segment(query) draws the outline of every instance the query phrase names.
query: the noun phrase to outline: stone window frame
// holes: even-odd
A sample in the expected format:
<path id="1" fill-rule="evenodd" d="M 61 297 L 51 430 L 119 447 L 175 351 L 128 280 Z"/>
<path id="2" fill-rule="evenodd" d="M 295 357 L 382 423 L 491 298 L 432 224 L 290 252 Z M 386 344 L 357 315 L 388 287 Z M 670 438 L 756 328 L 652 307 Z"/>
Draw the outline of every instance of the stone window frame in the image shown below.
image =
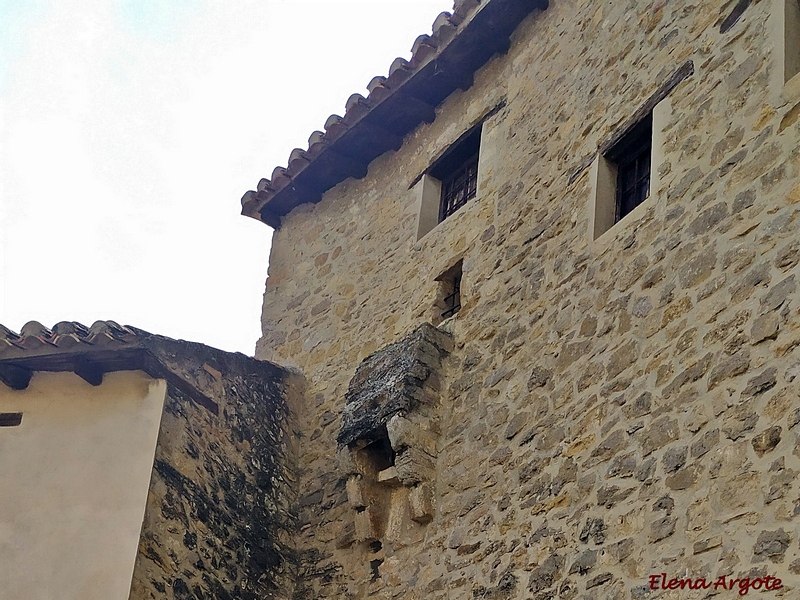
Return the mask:
<path id="1" fill-rule="evenodd" d="M 779 105 L 800 99 L 800 0 L 772 0 L 769 31 L 772 39 L 774 40 L 773 93 Z"/>
<path id="2" fill-rule="evenodd" d="M 482 153 L 482 145 L 485 138 L 482 131 L 485 119 L 483 119 L 475 125 L 471 127 L 446 149 L 438 159 L 434 161 L 421 177 L 417 184 L 419 205 L 417 227 L 417 240 L 421 239 L 441 223 L 453 216 L 469 202 L 474 202 L 480 199 L 481 183 L 481 175 L 480 160 Z M 477 180 L 475 193 L 458 208 L 449 214 L 442 216 L 443 188 L 443 182 L 447 180 L 464 165 L 477 161 Z M 442 167 L 454 154 L 458 155 L 464 145 L 469 143 L 474 137 L 478 138 L 477 157 L 471 151 L 464 161 L 457 161 L 457 165 L 451 168 Z"/>
<path id="3" fill-rule="evenodd" d="M 672 115 L 672 108 L 669 98 L 664 98 L 641 117 L 627 123 L 611 138 L 617 140 L 614 144 L 607 144 L 609 148 L 601 148 L 593 161 L 590 173 L 591 189 L 590 231 L 592 240 L 596 242 L 606 237 L 615 235 L 626 223 L 634 223 L 656 204 L 660 182 L 657 168 L 664 160 L 664 130 Z M 617 166 L 613 157 L 614 151 L 621 140 L 624 144 L 626 136 L 646 119 L 651 119 L 650 162 L 650 191 L 646 199 L 626 214 L 620 214 L 617 180 Z"/>
<path id="4" fill-rule="evenodd" d="M 593 243 L 599 243 L 616 238 L 617 234 L 628 229 L 651 209 L 659 205 L 658 201 L 661 182 L 659 167 L 664 161 L 665 131 L 672 118 L 672 108 L 670 96 L 677 86 L 694 74 L 694 62 L 688 59 L 667 79 L 658 88 L 611 136 L 601 143 L 590 165 L 590 200 L 588 204 L 589 238 Z M 608 155 L 625 136 L 635 128 L 648 114 L 652 114 L 652 124 L 650 190 L 649 197 L 621 219 L 617 220 L 616 173 Z"/>
<path id="5" fill-rule="evenodd" d="M 481 185 L 483 177 L 482 159 L 484 155 L 484 146 L 486 138 L 484 127 L 490 118 L 506 107 L 506 100 L 501 100 L 498 104 L 489 110 L 473 123 L 455 140 L 439 153 L 426 170 L 413 180 L 408 189 L 414 190 L 416 198 L 416 212 L 417 216 L 416 231 L 416 241 L 418 242 L 444 222 L 451 222 L 464 207 L 462 206 L 452 214 L 442 217 L 441 209 L 442 205 L 442 180 L 446 179 L 440 171 L 440 167 L 452 153 L 458 152 L 460 144 L 467 142 L 475 135 L 479 136 L 477 156 L 477 181 L 475 195 L 468 200 L 465 205 L 480 202 L 482 195 Z M 474 156 L 470 154 L 461 164 L 474 160 Z"/>

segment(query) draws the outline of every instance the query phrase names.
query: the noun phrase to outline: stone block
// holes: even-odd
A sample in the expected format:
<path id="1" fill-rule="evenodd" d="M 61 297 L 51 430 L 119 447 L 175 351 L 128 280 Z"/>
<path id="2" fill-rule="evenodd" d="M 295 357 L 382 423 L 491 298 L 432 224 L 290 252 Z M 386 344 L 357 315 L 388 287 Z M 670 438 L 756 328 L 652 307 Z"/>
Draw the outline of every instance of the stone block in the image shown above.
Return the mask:
<path id="1" fill-rule="evenodd" d="M 436 439 L 432 432 L 424 430 L 416 424 L 401 415 L 395 415 L 388 421 L 386 425 L 389 438 L 392 448 L 397 452 L 401 452 L 406 448 L 412 447 L 422 450 L 431 456 L 436 456 Z"/>
<path id="2" fill-rule="evenodd" d="M 345 476 L 358 474 L 359 472 L 353 453 L 349 447 L 340 447 L 337 451 L 336 457 L 339 473 Z"/>
<path id="3" fill-rule="evenodd" d="M 399 481 L 396 467 L 393 466 L 379 472 L 377 476 L 378 483 L 390 484 L 399 483 Z"/>
<path id="4" fill-rule="evenodd" d="M 694 543 L 693 548 L 693 554 L 697 555 L 720 547 L 722 546 L 722 539 L 719 535 L 711 538 L 705 539 Z"/>
<path id="5" fill-rule="evenodd" d="M 763 311 L 773 311 L 780 307 L 786 300 L 796 289 L 795 275 L 791 275 L 776 285 L 772 287 L 768 293 L 761 299 L 761 306 Z"/>
<path id="6" fill-rule="evenodd" d="M 753 556 L 761 560 L 767 559 L 775 563 L 782 562 L 785 553 L 790 543 L 790 536 L 782 528 L 775 531 L 762 531 L 759 535 L 753 549 Z"/>
<path id="7" fill-rule="evenodd" d="M 773 339 L 777 337 L 779 328 L 779 317 L 777 313 L 770 312 L 757 318 L 754 322 L 751 331 L 751 344 L 757 344 L 768 339 Z"/>
<path id="8" fill-rule="evenodd" d="M 368 507 L 355 514 L 355 540 L 359 542 L 368 542 L 380 540 L 380 515 L 375 507 Z"/>
<path id="9" fill-rule="evenodd" d="M 752 446 L 757 455 L 761 457 L 765 454 L 773 450 L 779 443 L 781 439 L 782 428 L 779 426 L 773 426 L 752 438 Z"/>
<path id="10" fill-rule="evenodd" d="M 393 548 L 397 550 L 408 544 L 411 540 L 409 537 L 410 530 L 409 525 L 409 490 L 404 487 L 393 488 L 390 496 L 386 518 L 386 526 L 383 538 L 387 542 L 391 543 Z"/>
<path id="11" fill-rule="evenodd" d="M 411 518 L 415 521 L 422 524 L 430 522 L 433 518 L 435 513 L 434 492 L 432 483 L 423 483 L 413 488 L 410 493 L 409 500 Z"/>
<path id="12" fill-rule="evenodd" d="M 721 382 L 729 378 L 745 373 L 750 365 L 750 360 L 749 353 L 745 351 L 734 355 L 718 363 L 711 371 L 708 378 L 707 389 L 710 391 Z"/>
<path id="13" fill-rule="evenodd" d="M 678 518 L 676 517 L 667 516 L 651 524 L 651 527 L 649 537 L 649 542 L 654 543 L 660 541 L 674 534 Z"/>
<path id="14" fill-rule="evenodd" d="M 363 481 L 361 475 L 356 475 L 349 477 L 346 483 L 346 489 L 348 501 L 351 507 L 356 509 L 365 507 L 367 505 L 363 488 Z"/>
<path id="15" fill-rule="evenodd" d="M 397 456 L 395 465 L 400 482 L 404 485 L 409 486 L 419 483 L 435 481 L 435 461 L 430 455 L 416 448 L 408 448 Z"/>

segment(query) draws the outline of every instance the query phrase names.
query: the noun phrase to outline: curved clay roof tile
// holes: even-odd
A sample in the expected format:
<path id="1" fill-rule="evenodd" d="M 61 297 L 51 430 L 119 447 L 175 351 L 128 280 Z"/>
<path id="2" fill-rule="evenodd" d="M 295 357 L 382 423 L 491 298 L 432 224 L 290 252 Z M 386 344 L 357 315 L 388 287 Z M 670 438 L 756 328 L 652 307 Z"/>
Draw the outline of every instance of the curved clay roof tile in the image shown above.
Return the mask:
<path id="1" fill-rule="evenodd" d="M 410 63 L 405 59 L 401 57 L 397 57 L 392 63 L 389 70 L 389 79 L 397 72 L 401 70 L 406 71 L 410 71 L 411 67 Z"/>
<path id="2" fill-rule="evenodd" d="M 305 168 L 310 162 L 310 158 L 307 157 L 305 150 L 298 148 L 294 148 L 290 154 L 288 161 L 287 173 L 288 172 L 294 177 Z"/>
<path id="3" fill-rule="evenodd" d="M 459 21 L 466 17 L 469 13 L 480 5 L 480 0 L 455 0 L 454 7 L 454 15 Z"/>
<path id="4" fill-rule="evenodd" d="M 324 132 L 318 131 L 314 131 L 310 136 L 308 140 L 309 149 L 316 144 L 320 143 L 324 143 L 324 138 L 323 140 Z"/>
<path id="5" fill-rule="evenodd" d="M 20 337 L 19 335 L 6 327 L 0 324 L 0 340 L 9 341 L 13 341 L 19 339 Z"/>
<path id="6" fill-rule="evenodd" d="M 250 215 L 250 208 L 257 204 L 259 200 L 258 196 L 258 192 L 252 190 L 248 190 L 242 197 L 240 201 L 242 208 L 242 214 Z"/>
<path id="7" fill-rule="evenodd" d="M 383 85 L 386 81 L 386 77 L 382 76 L 374 76 L 367 85 L 366 89 L 371 93 L 377 88 Z"/>
<path id="8" fill-rule="evenodd" d="M 369 100 L 373 106 L 381 102 L 382 100 L 391 95 L 392 91 L 386 82 L 387 81 L 385 77 L 376 77 L 370 82 L 370 86 L 367 87 L 370 91 Z M 378 80 L 381 80 L 373 86 L 372 84 Z"/>
<path id="9" fill-rule="evenodd" d="M 287 172 L 293 177 L 303 170 L 310 163 L 310 159 L 306 157 L 305 151 L 296 147 L 292 151 L 288 160 Z"/>
<path id="10" fill-rule="evenodd" d="M 326 132 L 325 137 L 326 141 L 331 142 L 340 137 L 348 128 L 347 124 L 343 122 L 343 118 L 334 114 L 329 116 L 325 123 L 325 128 Z"/>
<path id="11" fill-rule="evenodd" d="M 344 119 L 348 123 L 352 124 L 369 111 L 371 108 L 366 99 L 359 93 L 353 93 L 348 99 L 346 103 L 346 113 Z"/>
<path id="12" fill-rule="evenodd" d="M 271 182 L 270 180 L 266 178 L 262 178 L 259 182 L 257 186 L 257 190 L 258 192 L 269 191 L 271 188 Z"/>
<path id="13" fill-rule="evenodd" d="M 418 37 L 413 46 L 412 51 L 412 64 L 418 67 L 431 57 L 437 53 L 436 45 L 437 43 L 435 39 L 427 35 L 423 35 Z"/>
<path id="14" fill-rule="evenodd" d="M 448 42 L 454 35 L 458 27 L 452 22 L 452 14 L 447 12 L 442 12 L 437 17 L 433 25 L 433 34 L 440 44 Z"/>
<path id="15" fill-rule="evenodd" d="M 339 115 L 333 114 L 329 116 L 324 125 L 326 132 L 328 131 L 336 125 L 341 122 L 342 119 Z"/>
<path id="16" fill-rule="evenodd" d="M 389 76 L 387 79 L 387 87 L 392 88 L 398 87 L 404 81 L 409 78 L 413 70 L 412 65 L 400 56 L 393 61 L 389 71 Z"/>
<path id="17" fill-rule="evenodd" d="M 291 176 L 287 173 L 287 169 L 283 167 L 276 167 L 273 171 L 271 178 L 271 185 L 276 191 L 283 188 L 291 182 Z"/>
<path id="18" fill-rule="evenodd" d="M 76 334 L 85 337 L 88 333 L 88 329 L 80 323 L 76 322 L 62 321 L 54 325 L 52 329 L 53 334 L 58 335 L 65 335 Z"/>
<path id="19" fill-rule="evenodd" d="M 285 173 L 286 169 L 283 167 L 277 166 L 272 172 L 270 180 L 273 182 L 280 179 L 280 178 L 285 177 Z"/>
<path id="20" fill-rule="evenodd" d="M 39 322 L 35 321 L 29 321 L 21 328 L 20 333 L 21 337 L 25 338 L 29 337 L 44 338 L 48 338 L 52 336 L 52 332 Z"/>
<path id="21" fill-rule="evenodd" d="M 129 335 L 125 328 L 122 327 L 113 321 L 95 321 L 89 329 L 89 333 L 88 340 L 94 343 L 105 344 L 114 341 L 124 341 L 125 336 Z"/>
<path id="22" fill-rule="evenodd" d="M 413 55 L 420 51 L 423 47 L 430 47 L 435 48 L 438 42 L 431 36 L 426 34 L 422 34 L 417 37 L 412 45 L 411 51 Z"/>

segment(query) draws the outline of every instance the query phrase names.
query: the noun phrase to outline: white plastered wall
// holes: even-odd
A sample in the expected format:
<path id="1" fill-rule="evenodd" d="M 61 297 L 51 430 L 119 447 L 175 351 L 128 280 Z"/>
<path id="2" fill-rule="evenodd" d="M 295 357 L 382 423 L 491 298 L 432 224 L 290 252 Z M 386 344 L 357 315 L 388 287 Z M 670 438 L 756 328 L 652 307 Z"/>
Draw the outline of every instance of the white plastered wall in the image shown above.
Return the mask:
<path id="1" fill-rule="evenodd" d="M 0 412 L 22 412 L 22 423 L 15 427 L 0 427 L 0 600 L 126 600 L 129 594 L 167 384 L 137 371 L 107 373 L 101 386 L 93 387 L 72 373 L 35 373 L 27 390 L 13 391 L 0 384 Z"/>

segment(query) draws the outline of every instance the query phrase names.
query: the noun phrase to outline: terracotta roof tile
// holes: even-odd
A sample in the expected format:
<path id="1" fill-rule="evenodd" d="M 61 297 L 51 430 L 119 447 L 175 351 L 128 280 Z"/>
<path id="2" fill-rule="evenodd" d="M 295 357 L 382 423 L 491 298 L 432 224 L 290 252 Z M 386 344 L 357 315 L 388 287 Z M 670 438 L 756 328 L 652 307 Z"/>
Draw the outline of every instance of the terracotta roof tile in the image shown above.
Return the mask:
<path id="1" fill-rule="evenodd" d="M 108 347 L 112 345 L 129 344 L 152 334 L 127 326 L 122 326 L 112 321 L 97 321 L 89 328 L 80 323 L 64 321 L 58 323 L 49 329 L 37 321 L 30 321 L 23 326 L 18 334 L 0 324 L 0 353 L 0 360 L 10 359 L 40 354 L 57 352 L 61 350 L 73 350 L 77 347 Z"/>
<path id="2" fill-rule="evenodd" d="M 159 336 L 131 326 L 122 326 L 113 321 L 97 321 L 89 327 L 77 322 L 62 321 L 49 329 L 37 321 L 32 321 L 25 324 L 19 334 L 0 324 L 0 383 L 18 391 L 27 388 L 34 372 L 43 371 L 63 372 L 72 371 L 92 385 L 101 385 L 104 373 L 126 370 L 141 370 L 156 378 L 164 378 L 170 384 L 216 414 L 220 411 L 218 404 L 194 385 L 191 374 L 179 365 L 193 364 L 193 368 L 200 367 L 207 362 L 222 372 L 229 367 L 236 371 L 243 369 L 253 375 L 262 375 L 266 378 L 281 376 L 284 372 L 280 367 L 236 353 L 225 352 L 201 344 Z"/>
<path id="3" fill-rule="evenodd" d="M 388 150 L 398 149 L 403 137 L 423 122 L 431 122 L 435 116 L 434 109 L 456 89 L 470 87 L 472 74 L 496 53 L 507 50 L 508 39 L 521 21 L 534 10 L 548 8 L 547 0 L 455 0 L 453 13 L 442 12 L 434 21 L 431 35 L 420 35 L 413 43 L 411 61 L 396 57 L 390 66 L 387 77 L 376 76 L 368 84 L 369 97 L 354 93 L 346 102 L 344 116 L 332 115 L 325 121 L 324 132 L 316 131 L 310 136 L 308 150 L 293 149 L 285 167 L 275 167 L 270 179 L 261 179 L 255 191 L 249 191 L 242 197 L 242 213 L 278 228 L 283 216 L 302 203 L 319 201 L 323 193 L 350 176 L 363 177 L 370 162 Z M 435 68 L 427 68 L 431 62 Z"/>

